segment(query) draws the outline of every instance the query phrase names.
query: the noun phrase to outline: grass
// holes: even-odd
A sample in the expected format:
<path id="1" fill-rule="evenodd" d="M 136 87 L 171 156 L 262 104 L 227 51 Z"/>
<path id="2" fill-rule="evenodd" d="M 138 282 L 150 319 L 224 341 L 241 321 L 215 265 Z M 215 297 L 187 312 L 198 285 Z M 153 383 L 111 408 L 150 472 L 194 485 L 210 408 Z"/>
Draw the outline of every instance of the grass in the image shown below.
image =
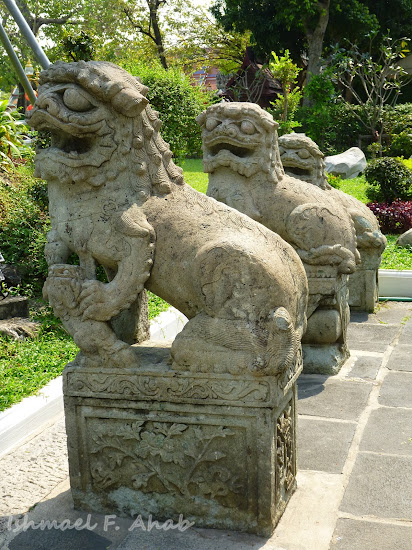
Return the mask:
<path id="1" fill-rule="evenodd" d="M 202 193 L 206 193 L 208 185 L 208 175 L 203 172 L 202 161 L 201 159 L 186 159 L 182 165 L 184 172 L 185 181 L 193 188 Z"/>
<path id="2" fill-rule="evenodd" d="M 386 248 L 382 255 L 382 262 L 380 268 L 383 269 L 406 270 L 412 270 L 412 247 L 401 247 L 396 244 L 396 240 L 400 235 L 386 235 L 388 243 Z"/>
<path id="3" fill-rule="evenodd" d="M 72 360 L 78 352 L 78 348 L 62 326 L 59 320 L 55 318 L 49 307 L 44 304 L 36 307 L 32 314 L 32 319 L 40 321 L 41 325 L 39 333 L 33 340 L 16 341 L 5 337 L 0 338 L 0 412 L 26 397 L 35 393 L 51 380 L 60 375 L 66 363 Z"/>
<path id="4" fill-rule="evenodd" d="M 360 176 L 350 179 L 341 179 L 339 182 L 339 189 L 344 192 L 354 197 L 360 201 L 365 204 L 371 201 L 366 197 L 366 190 L 367 184 L 364 176 Z"/>

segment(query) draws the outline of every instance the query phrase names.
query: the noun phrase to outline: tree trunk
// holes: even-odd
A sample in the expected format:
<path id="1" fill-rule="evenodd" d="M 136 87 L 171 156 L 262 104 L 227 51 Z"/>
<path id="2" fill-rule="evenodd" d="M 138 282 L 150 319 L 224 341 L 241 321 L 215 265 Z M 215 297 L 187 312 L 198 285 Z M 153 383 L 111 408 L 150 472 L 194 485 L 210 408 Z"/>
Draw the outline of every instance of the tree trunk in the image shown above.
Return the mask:
<path id="1" fill-rule="evenodd" d="M 310 29 L 308 20 L 305 24 L 305 32 L 308 45 L 308 59 L 306 85 L 310 82 L 311 78 L 320 72 L 322 49 L 323 51 L 323 41 L 329 19 L 329 14 L 330 0 L 325 0 L 322 2 L 318 2 L 317 8 L 320 16 L 314 29 Z M 303 104 L 307 106 L 309 105 L 309 101 L 304 99 Z"/>
<path id="2" fill-rule="evenodd" d="M 168 69 L 162 38 L 158 22 L 158 8 L 162 2 L 158 0 L 147 0 L 149 8 L 150 14 L 150 21 L 152 26 L 155 39 L 155 43 L 157 48 L 160 61 L 164 69 Z"/>

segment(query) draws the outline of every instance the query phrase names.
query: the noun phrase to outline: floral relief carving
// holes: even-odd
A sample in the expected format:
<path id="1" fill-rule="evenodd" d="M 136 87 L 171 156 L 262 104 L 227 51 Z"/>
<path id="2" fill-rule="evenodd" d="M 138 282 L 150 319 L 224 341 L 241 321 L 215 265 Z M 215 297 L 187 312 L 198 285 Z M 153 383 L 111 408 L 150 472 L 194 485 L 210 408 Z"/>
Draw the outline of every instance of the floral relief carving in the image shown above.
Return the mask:
<path id="1" fill-rule="evenodd" d="M 186 424 L 144 421 L 137 421 L 129 424 L 123 424 L 91 435 L 91 473 L 95 489 L 104 490 L 112 486 L 121 485 L 123 476 L 133 468 L 134 472 L 128 485 L 143 492 L 159 492 L 188 497 L 198 495 L 212 498 L 241 492 L 242 485 L 237 475 L 223 464 L 227 456 L 221 445 L 212 445 L 217 441 L 236 435 L 234 431 L 222 426 L 194 426 Z"/>
<path id="2" fill-rule="evenodd" d="M 276 502 L 278 503 L 282 500 L 287 502 L 287 496 L 294 484 L 296 473 L 295 441 L 293 411 L 293 404 L 291 400 L 277 420 L 276 435 L 277 455 L 276 460 L 277 468 L 277 489 Z"/>

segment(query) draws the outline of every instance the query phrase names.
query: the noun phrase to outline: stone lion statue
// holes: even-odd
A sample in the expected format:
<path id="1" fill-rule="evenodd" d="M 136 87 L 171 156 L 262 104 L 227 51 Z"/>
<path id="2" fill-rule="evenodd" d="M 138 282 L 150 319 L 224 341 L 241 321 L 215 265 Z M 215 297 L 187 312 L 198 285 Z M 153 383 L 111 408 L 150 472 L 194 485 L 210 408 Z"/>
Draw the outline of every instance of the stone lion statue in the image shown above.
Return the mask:
<path id="1" fill-rule="evenodd" d="M 282 164 L 286 174 L 312 184 L 328 193 L 351 217 L 356 231 L 356 241 L 361 260 L 357 267 L 356 272 L 349 277 L 349 302 L 352 308 L 373 312 L 378 300 L 378 271 L 381 261 L 381 255 L 387 244 L 386 238 L 380 230 L 378 220 L 368 207 L 354 197 L 332 187 L 328 182 L 325 167 L 324 155 L 314 141 L 304 134 L 300 133 L 291 133 L 279 137 L 279 148 Z"/>
<path id="2" fill-rule="evenodd" d="M 145 96 L 148 90 L 135 78 L 115 65 L 104 62 L 59 63 L 41 73 L 38 98 L 30 116 L 30 123 L 34 128 L 51 132 L 51 146 L 38 152 L 36 158 L 37 175 L 49 182 L 50 211 L 52 226 L 46 247 L 49 275 L 45 285 L 45 294 L 80 348 L 77 363 L 120 364 L 138 360 L 136 350 L 124 337 L 125 325 L 139 315 L 139 298 L 146 287 L 188 316 L 189 321 L 172 345 L 173 367 L 177 369 L 216 372 L 275 374 L 295 363 L 305 325 L 305 310 L 308 292 L 304 269 L 295 251 L 277 235 L 244 215 L 192 189 L 184 182 L 181 169 L 173 163 L 171 151 L 159 134 L 161 123 Z M 107 283 L 97 279 L 97 267 L 102 265 L 107 275 Z M 78 257 L 78 266 L 73 259 L 73 254 Z"/>

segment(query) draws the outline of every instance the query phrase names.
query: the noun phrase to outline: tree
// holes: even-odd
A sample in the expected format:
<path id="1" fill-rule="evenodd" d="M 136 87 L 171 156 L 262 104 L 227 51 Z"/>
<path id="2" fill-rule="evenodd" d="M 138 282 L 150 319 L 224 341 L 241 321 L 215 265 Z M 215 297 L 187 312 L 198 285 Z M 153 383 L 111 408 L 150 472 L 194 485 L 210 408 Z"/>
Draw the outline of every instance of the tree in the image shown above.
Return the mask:
<path id="1" fill-rule="evenodd" d="M 272 51 L 273 60 L 269 64 L 269 68 L 274 78 L 278 79 L 282 86 L 283 96 L 277 99 L 272 105 L 273 108 L 269 110 L 276 119 L 280 118 L 279 133 L 281 135 L 289 133 L 296 127 L 301 126 L 301 124 L 293 120 L 294 115 L 299 105 L 301 99 L 302 93 L 300 89 L 296 87 L 298 74 L 302 69 L 296 66 L 290 58 L 288 49 L 284 55 L 280 57 Z"/>
<path id="2" fill-rule="evenodd" d="M 381 146 L 382 134 L 384 123 L 384 112 L 387 107 L 394 107 L 401 91 L 401 87 L 410 82 L 411 78 L 407 78 L 404 70 L 398 63 L 409 51 L 408 46 L 409 40 L 401 39 L 394 41 L 390 37 L 385 37 L 379 49 L 379 53 L 376 57 L 371 53 L 373 48 L 371 43 L 370 52 L 362 52 L 356 44 L 350 44 L 350 49 L 336 47 L 333 52 L 331 65 L 340 84 L 346 89 L 350 91 L 351 97 L 361 108 L 360 112 L 353 108 L 354 114 Z"/>
<path id="3" fill-rule="evenodd" d="M 292 59 L 300 65 L 303 52 L 307 52 L 307 64 L 308 82 L 312 75 L 319 74 L 324 46 L 340 40 L 345 36 L 353 42 L 362 41 L 367 34 L 378 31 L 381 27 L 385 33 L 388 28 L 393 38 L 398 38 L 412 32 L 412 6 L 410 0 L 394 0 L 389 3 L 385 0 L 339 0 L 332 2 L 328 0 L 290 0 L 286 2 L 272 2 L 263 0 L 216 0 L 211 9 L 216 18 L 225 28 L 240 31 L 250 30 L 252 34 L 252 42 L 260 53 L 268 60 L 271 51 L 281 52 L 289 48 Z M 394 2 L 400 10 L 394 9 Z"/>

